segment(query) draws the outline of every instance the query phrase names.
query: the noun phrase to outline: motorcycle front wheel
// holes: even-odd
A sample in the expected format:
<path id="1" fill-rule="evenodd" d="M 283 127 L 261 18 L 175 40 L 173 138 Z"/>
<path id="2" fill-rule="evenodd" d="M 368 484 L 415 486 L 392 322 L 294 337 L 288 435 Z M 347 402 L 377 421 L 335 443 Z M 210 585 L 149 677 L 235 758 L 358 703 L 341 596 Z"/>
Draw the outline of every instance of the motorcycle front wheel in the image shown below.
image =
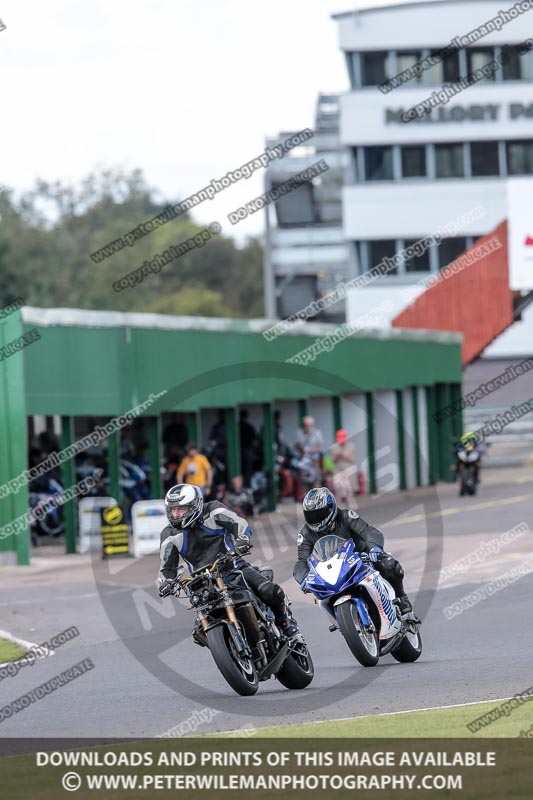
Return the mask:
<path id="1" fill-rule="evenodd" d="M 397 649 L 391 651 L 391 654 L 399 663 L 411 663 L 417 660 L 420 656 L 422 652 L 422 642 L 419 630 L 417 628 L 416 633 L 408 632 Z"/>
<path id="2" fill-rule="evenodd" d="M 305 644 L 301 644 L 294 650 L 290 652 L 276 676 L 280 683 L 288 689 L 295 690 L 306 688 L 312 682 L 314 675 L 314 666 L 309 652 Z"/>
<path id="3" fill-rule="evenodd" d="M 375 630 L 368 630 L 363 624 L 360 618 L 357 606 L 354 602 L 348 601 L 336 607 L 337 617 L 341 631 L 352 653 L 360 664 L 366 667 L 375 666 L 379 660 L 379 646 L 377 634 Z"/>
<path id="4" fill-rule="evenodd" d="M 236 693 L 242 696 L 254 695 L 257 691 L 259 682 L 255 666 L 251 658 L 244 657 L 238 653 L 230 632 L 226 624 L 219 624 L 207 631 L 207 640 L 209 649 L 217 667 L 226 681 Z"/>

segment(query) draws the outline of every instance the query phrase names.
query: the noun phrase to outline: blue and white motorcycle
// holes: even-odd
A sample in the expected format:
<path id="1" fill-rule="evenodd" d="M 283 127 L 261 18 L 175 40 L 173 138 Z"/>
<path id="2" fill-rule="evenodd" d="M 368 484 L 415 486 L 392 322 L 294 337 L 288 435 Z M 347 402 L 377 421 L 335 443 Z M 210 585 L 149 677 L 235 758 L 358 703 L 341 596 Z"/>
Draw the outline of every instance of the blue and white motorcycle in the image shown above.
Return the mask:
<path id="1" fill-rule="evenodd" d="M 414 614 L 401 618 L 394 589 L 373 567 L 368 555 L 356 552 L 354 540 L 326 534 L 317 541 L 308 560 L 310 571 L 305 581 L 305 588 L 319 599 L 324 610 L 335 619 L 351 651 L 360 664 L 367 667 L 376 665 L 380 657 L 390 653 L 398 662 L 414 662 L 421 656 L 422 642 L 418 628 L 419 622 Z"/>

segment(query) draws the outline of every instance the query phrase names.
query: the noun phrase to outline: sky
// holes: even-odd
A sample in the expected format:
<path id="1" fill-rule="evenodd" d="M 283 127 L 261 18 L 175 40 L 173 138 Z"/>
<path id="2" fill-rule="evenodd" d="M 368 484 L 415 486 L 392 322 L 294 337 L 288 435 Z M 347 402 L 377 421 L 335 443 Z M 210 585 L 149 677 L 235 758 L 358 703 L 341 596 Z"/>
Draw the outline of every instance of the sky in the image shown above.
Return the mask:
<path id="1" fill-rule="evenodd" d="M 30 189 L 36 178 L 77 183 L 90 172 L 108 168 L 141 169 L 149 184 L 161 193 L 161 199 L 180 200 L 262 153 L 266 136 L 313 126 L 316 97 L 319 92 L 344 91 L 349 87 L 345 64 L 337 43 L 337 25 L 330 14 L 355 8 L 355 0 L 271 0 L 264 4 L 247 0 L 7 0 L 1 0 L 0 17 L 7 29 L 0 31 L 0 65 L 2 81 L 0 140 L 0 182 L 20 191 Z M 226 215 L 263 191 L 263 169 L 198 207 L 194 216 L 199 223 L 221 222 L 223 232 L 240 240 L 263 231 L 263 215 L 258 213 L 233 228 Z M 390 4 L 381 0 L 364 0 L 359 7 Z"/>

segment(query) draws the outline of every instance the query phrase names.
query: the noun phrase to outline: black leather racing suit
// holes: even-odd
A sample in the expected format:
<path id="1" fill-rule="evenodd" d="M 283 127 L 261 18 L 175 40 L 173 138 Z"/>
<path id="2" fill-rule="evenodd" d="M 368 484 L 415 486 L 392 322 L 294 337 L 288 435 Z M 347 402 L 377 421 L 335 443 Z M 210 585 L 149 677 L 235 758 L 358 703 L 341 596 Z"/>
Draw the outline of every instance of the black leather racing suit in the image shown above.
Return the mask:
<path id="1" fill-rule="evenodd" d="M 310 571 L 307 560 L 313 549 L 315 544 L 323 535 L 335 535 L 345 539 L 351 537 L 354 541 L 358 552 L 368 553 L 373 546 L 384 547 L 384 537 L 382 532 L 362 519 L 356 511 L 339 508 L 333 524 L 327 531 L 315 532 L 305 524 L 297 537 L 298 553 L 298 559 L 294 566 L 293 576 L 300 585 Z M 397 596 L 401 597 L 405 596 L 405 590 L 403 584 L 404 571 L 400 563 L 389 554 L 385 554 L 373 565 L 392 586 Z"/>
<path id="2" fill-rule="evenodd" d="M 252 530 L 245 519 L 218 501 L 204 503 L 202 518 L 189 528 L 177 529 L 169 524 L 161 531 L 159 584 L 169 579 L 176 579 L 180 557 L 191 571 L 213 564 L 218 555 L 234 550 L 234 540 L 238 537 L 252 538 Z M 278 621 L 284 621 L 286 613 L 286 598 L 283 589 L 277 584 L 265 579 L 264 575 L 241 558 L 235 561 L 236 566 L 242 570 L 245 579 L 251 588 L 273 611 Z"/>

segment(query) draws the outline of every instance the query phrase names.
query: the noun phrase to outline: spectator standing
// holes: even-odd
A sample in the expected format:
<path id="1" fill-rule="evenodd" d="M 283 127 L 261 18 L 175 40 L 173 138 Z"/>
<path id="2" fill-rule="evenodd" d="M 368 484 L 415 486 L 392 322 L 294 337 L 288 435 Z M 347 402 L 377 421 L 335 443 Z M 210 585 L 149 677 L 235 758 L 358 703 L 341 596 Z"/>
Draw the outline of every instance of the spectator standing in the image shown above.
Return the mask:
<path id="1" fill-rule="evenodd" d="M 324 448 L 322 432 L 317 428 L 315 428 L 315 419 L 311 416 L 305 416 L 302 421 L 302 428 L 297 431 L 294 447 L 300 460 L 298 467 L 298 473 L 299 479 L 302 485 L 306 490 L 317 483 L 321 477 L 321 459 Z"/>
<path id="2" fill-rule="evenodd" d="M 243 478 L 240 474 L 231 478 L 231 486 L 224 496 L 224 503 L 231 509 L 242 516 L 247 517 L 254 517 L 253 496 L 252 491 L 244 487 Z"/>
<path id="3" fill-rule="evenodd" d="M 199 453 L 196 443 L 189 443 L 186 448 L 187 454 L 180 464 L 177 471 L 177 484 L 188 483 L 199 487 L 203 496 L 210 493 L 213 479 L 213 471 L 207 458 L 203 455 Z"/>
<path id="4" fill-rule="evenodd" d="M 259 441 L 257 432 L 249 421 L 249 415 L 247 409 L 241 409 L 240 414 L 240 423 L 239 427 L 240 435 L 240 449 L 241 455 L 242 475 L 245 485 L 249 487 L 251 478 L 257 458 Z"/>
<path id="5" fill-rule="evenodd" d="M 331 459 L 334 463 L 333 483 L 334 491 L 337 501 L 345 505 L 350 504 L 353 508 L 354 500 L 356 467 L 355 462 L 356 454 L 354 444 L 348 440 L 347 432 L 343 428 L 336 431 L 336 441 L 330 449 L 330 455 Z"/>
<path id="6" fill-rule="evenodd" d="M 217 413 L 217 420 L 212 426 L 209 435 L 209 443 L 215 456 L 225 463 L 226 459 L 226 454 L 227 438 L 226 429 L 225 414 L 223 409 L 219 409 Z"/>
<path id="7" fill-rule="evenodd" d="M 307 455 L 311 456 L 315 460 L 319 460 L 324 448 L 322 432 L 319 429 L 314 427 L 315 421 L 312 416 L 305 416 L 302 421 L 302 428 L 297 431 L 295 445 L 295 449 L 300 456 Z"/>

